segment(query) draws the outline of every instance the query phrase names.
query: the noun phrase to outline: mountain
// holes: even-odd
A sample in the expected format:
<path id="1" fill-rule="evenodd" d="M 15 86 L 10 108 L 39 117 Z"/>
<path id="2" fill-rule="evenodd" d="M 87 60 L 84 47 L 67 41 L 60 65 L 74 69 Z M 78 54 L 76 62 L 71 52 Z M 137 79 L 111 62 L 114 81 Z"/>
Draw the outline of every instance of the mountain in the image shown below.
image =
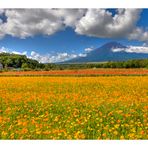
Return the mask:
<path id="1" fill-rule="evenodd" d="M 75 63 L 92 62 L 98 62 L 115 61 L 125 61 L 131 59 L 143 59 L 148 58 L 148 53 L 140 53 L 132 52 L 128 52 L 125 50 L 129 48 L 128 47 L 121 44 L 117 42 L 110 42 L 106 44 L 105 44 L 99 48 L 96 49 L 88 53 L 87 53 L 85 57 L 80 57 L 74 58 L 70 60 L 63 62 L 66 63 Z M 116 51 L 113 49 L 117 49 L 118 51 L 114 52 Z"/>

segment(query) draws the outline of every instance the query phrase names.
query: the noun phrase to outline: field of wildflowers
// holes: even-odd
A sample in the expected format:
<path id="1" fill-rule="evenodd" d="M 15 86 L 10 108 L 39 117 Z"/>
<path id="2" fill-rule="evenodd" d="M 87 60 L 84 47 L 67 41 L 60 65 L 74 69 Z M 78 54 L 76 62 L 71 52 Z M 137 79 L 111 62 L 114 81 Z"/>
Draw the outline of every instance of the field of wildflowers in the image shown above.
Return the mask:
<path id="1" fill-rule="evenodd" d="M 130 68 L 128 69 L 120 68 L 122 69 L 117 68 L 113 69 L 114 68 L 100 68 L 98 69 L 83 69 L 67 70 L 58 70 L 42 71 L 14 71 L 2 72 L 1 71 L 0 76 L 70 76 L 68 75 L 77 76 L 91 76 L 100 75 L 98 76 L 103 75 L 148 75 L 148 69 L 139 68 L 131 69 Z"/>
<path id="2" fill-rule="evenodd" d="M 97 77 L 0 77 L 0 102 L 1 104 L 0 109 L 0 139 L 148 139 L 148 76 L 116 76 L 106 77 L 101 76 Z"/>

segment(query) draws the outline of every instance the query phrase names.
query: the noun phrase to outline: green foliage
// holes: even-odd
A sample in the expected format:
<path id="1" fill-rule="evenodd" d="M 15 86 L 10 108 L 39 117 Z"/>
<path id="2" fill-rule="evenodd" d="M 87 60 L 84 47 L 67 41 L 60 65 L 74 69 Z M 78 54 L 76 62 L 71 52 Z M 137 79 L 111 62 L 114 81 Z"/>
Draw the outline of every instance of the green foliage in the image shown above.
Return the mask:
<path id="1" fill-rule="evenodd" d="M 35 68 L 40 66 L 39 62 L 35 60 L 31 59 L 28 59 L 25 55 L 21 55 L 6 53 L 0 53 L 0 62 L 3 66 L 5 69 L 13 69 L 22 68 L 22 69 L 26 68 L 35 69 Z"/>
<path id="2" fill-rule="evenodd" d="M 83 69 L 98 68 L 148 68 L 148 59 L 139 59 L 141 60 L 137 59 L 139 60 L 134 60 L 122 61 L 118 61 L 114 62 L 112 61 L 101 63 L 102 62 L 98 63 L 100 62 L 96 63 L 82 63 L 76 64 L 78 63 L 72 64 L 52 64 L 52 69 L 58 69 L 56 70 L 65 69 Z"/>
<path id="3" fill-rule="evenodd" d="M 26 63 L 22 63 L 21 69 L 22 67 L 24 69 L 29 67 L 30 66 Z"/>

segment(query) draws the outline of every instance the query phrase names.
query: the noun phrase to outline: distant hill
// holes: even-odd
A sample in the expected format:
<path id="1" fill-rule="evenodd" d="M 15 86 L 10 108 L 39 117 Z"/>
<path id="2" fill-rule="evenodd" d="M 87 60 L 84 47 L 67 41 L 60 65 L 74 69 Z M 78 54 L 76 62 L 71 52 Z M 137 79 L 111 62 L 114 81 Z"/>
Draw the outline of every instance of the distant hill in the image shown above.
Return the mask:
<path id="1" fill-rule="evenodd" d="M 80 57 L 74 58 L 70 60 L 63 62 L 66 63 L 76 63 L 93 62 L 116 61 L 124 61 L 132 59 L 143 59 L 148 58 L 148 54 L 144 53 L 128 52 L 127 52 L 124 50 L 118 51 L 116 52 L 112 49 L 127 49 L 128 47 L 121 44 L 117 42 L 110 42 L 88 53 L 87 54 L 85 57 Z"/>

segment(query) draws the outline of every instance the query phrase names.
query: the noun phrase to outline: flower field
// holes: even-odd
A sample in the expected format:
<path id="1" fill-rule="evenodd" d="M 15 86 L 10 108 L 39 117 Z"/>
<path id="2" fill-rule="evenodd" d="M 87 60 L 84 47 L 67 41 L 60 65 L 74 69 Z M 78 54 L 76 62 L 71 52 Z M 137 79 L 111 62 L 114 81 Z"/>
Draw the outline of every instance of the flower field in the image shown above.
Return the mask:
<path id="1" fill-rule="evenodd" d="M 97 77 L 28 77 L 4 77 L 0 76 L 0 99 L 1 103 L 0 110 L 0 139 L 148 139 L 148 76 L 117 76 L 105 77 L 101 76 Z"/>
<path id="2" fill-rule="evenodd" d="M 118 69 L 100 68 L 98 69 L 87 69 L 71 70 L 58 70 L 42 71 L 14 71 L 2 72 L 1 71 L 0 76 L 43 76 L 41 75 L 46 76 L 65 76 L 69 75 L 76 76 L 90 76 L 94 75 L 98 76 L 103 75 L 148 75 L 148 69 L 137 68 L 137 69 L 120 69 L 116 68 Z"/>

